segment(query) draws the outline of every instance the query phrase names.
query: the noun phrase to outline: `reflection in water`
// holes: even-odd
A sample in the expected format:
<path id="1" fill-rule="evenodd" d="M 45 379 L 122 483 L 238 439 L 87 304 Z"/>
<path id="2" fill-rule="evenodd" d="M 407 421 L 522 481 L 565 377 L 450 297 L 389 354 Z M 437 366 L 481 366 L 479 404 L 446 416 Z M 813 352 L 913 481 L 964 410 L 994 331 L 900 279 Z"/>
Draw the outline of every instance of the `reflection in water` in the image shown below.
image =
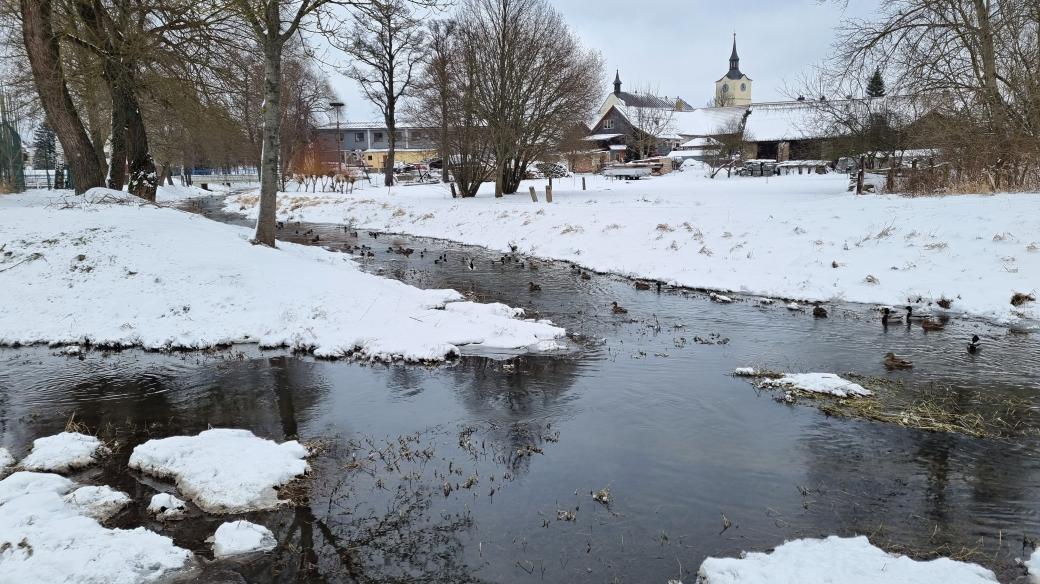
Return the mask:
<path id="1" fill-rule="evenodd" d="M 686 291 L 638 292 L 628 282 L 600 276 L 585 281 L 568 267 L 539 262 L 538 270 L 477 250 L 446 245 L 453 262 L 433 265 L 441 244 L 400 240 L 437 253 L 405 259 L 379 250 L 364 266 L 427 287 L 456 287 L 481 299 L 519 305 L 582 334 L 573 353 L 505 358 L 468 357 L 438 368 L 324 361 L 251 347 L 210 354 L 87 353 L 82 360 L 53 354 L 48 348 L 0 349 L 0 444 L 22 456 L 34 438 L 62 430 L 70 415 L 119 445 L 111 459 L 74 477 L 126 490 L 139 505 L 116 518 L 116 525 L 143 525 L 169 535 L 179 544 L 208 557 L 207 538 L 224 519 L 195 511 L 188 521 L 163 525 L 151 522 L 141 508 L 155 490 L 171 486 L 124 470 L 131 448 L 144 440 L 221 426 L 243 427 L 269 439 L 322 439 L 329 449 L 314 459 L 310 476 L 288 494 L 305 505 L 244 516 L 271 528 L 280 540 L 276 553 L 246 561 L 207 563 L 204 579 L 237 572 L 250 582 L 555 582 L 664 581 L 694 572 L 705 556 L 771 548 L 789 537 L 863 533 L 890 547 L 924 555 L 973 549 L 1007 581 L 1020 576 L 1013 543 L 1038 532 L 1040 472 L 1035 439 L 978 440 L 824 416 L 812 408 L 781 405 L 728 374 L 737 366 L 754 365 L 787 370 L 850 371 L 892 379 L 908 395 L 933 396 L 942 391 L 962 413 L 992 408 L 1007 396 L 1038 410 L 1039 346 L 1033 337 L 1012 337 L 973 321 L 954 322 L 944 333 L 926 335 L 917 328 L 879 326 L 874 315 L 860 306 L 833 306 L 827 322 L 749 300 L 722 307 Z M 914 359 L 913 372 L 885 372 L 880 356 L 890 350 Z M 350 244 L 339 228 L 317 226 L 324 244 L 340 249 Z M 962 340 L 975 330 L 987 338 L 984 352 L 968 358 Z M 593 501 L 590 492 L 606 487 L 612 492 L 610 508 Z M 631 309 L 626 318 L 609 312 L 612 300 Z M 730 338 L 725 345 L 700 345 L 694 338 Z M 1028 413 L 1011 411 L 1006 418 L 1034 424 Z M 542 285 L 542 293 L 528 293 L 531 279 Z M 733 523 L 722 530 L 722 513 Z"/>

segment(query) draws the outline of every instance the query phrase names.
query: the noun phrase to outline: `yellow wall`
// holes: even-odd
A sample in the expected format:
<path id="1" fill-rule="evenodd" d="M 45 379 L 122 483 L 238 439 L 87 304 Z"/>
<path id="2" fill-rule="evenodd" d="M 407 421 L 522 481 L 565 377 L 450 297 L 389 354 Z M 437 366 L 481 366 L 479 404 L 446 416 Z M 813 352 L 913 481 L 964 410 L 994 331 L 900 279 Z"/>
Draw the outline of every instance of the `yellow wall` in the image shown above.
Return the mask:
<path id="1" fill-rule="evenodd" d="M 395 161 L 408 164 L 414 164 L 436 157 L 436 150 L 409 150 L 407 151 L 395 151 Z M 362 153 L 362 157 L 366 166 L 377 169 L 382 169 L 387 155 L 387 152 L 377 152 L 367 151 Z"/>

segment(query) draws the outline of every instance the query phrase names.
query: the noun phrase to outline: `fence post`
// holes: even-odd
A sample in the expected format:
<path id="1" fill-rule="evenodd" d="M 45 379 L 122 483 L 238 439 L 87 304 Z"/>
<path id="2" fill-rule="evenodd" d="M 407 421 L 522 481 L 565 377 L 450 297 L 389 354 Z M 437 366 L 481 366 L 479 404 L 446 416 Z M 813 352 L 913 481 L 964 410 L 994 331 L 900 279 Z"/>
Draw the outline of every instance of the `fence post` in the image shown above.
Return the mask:
<path id="1" fill-rule="evenodd" d="M 585 191 L 586 189 L 586 179 L 583 175 L 582 180 L 582 190 Z"/>
<path id="2" fill-rule="evenodd" d="M 530 185 L 529 190 L 532 201 L 537 203 L 538 201 L 538 197 L 535 189 L 532 185 L 531 187 Z"/>
<path id="3" fill-rule="evenodd" d="M 859 168 L 857 176 L 857 188 L 856 192 L 858 196 L 863 194 L 865 171 L 865 156 L 861 156 L 860 161 Z"/>
<path id="4" fill-rule="evenodd" d="M 553 189 L 551 184 L 547 186 L 546 191 L 546 202 L 548 203 L 552 203 L 553 201 L 553 194 L 552 196 Z"/>
<path id="5" fill-rule="evenodd" d="M 451 182 L 450 185 L 451 192 L 452 198 L 457 198 L 457 194 L 455 182 Z"/>

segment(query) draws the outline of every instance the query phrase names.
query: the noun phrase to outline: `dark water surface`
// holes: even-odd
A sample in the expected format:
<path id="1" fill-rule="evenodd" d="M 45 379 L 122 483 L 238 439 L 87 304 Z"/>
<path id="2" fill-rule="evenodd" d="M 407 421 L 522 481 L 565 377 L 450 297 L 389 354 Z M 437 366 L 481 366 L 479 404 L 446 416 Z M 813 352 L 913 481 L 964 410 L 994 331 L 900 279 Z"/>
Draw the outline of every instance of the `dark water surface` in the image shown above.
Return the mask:
<path id="1" fill-rule="evenodd" d="M 125 471 L 131 447 L 151 437 L 196 433 L 209 427 L 240 427 L 271 439 L 322 439 L 325 452 L 313 460 L 314 473 L 292 497 L 306 505 L 245 516 L 274 530 L 281 546 L 267 556 L 205 565 L 203 581 L 309 582 L 659 582 L 681 577 L 689 584 L 704 557 L 770 549 L 790 538 L 866 534 L 880 546 L 926 557 L 935 553 L 970 558 L 996 570 L 1004 582 L 1025 581 L 1014 560 L 1023 555 L 1023 537 L 1040 536 L 1040 441 L 1028 435 L 1040 410 L 1040 342 L 980 322 L 959 320 L 938 334 L 900 326 L 883 329 L 867 306 L 833 306 L 826 321 L 746 298 L 725 306 L 690 291 L 637 291 L 629 281 L 597 275 L 586 281 L 568 265 L 536 261 L 536 271 L 487 250 L 361 231 L 357 242 L 339 226 L 289 225 L 281 233 L 286 240 L 310 241 L 312 228 L 330 250 L 364 243 L 374 250 L 365 268 L 423 287 L 454 288 L 481 300 L 506 302 L 567 327 L 577 349 L 558 355 L 467 357 L 441 368 L 332 362 L 247 347 L 209 354 L 88 353 L 80 360 L 43 347 L 0 350 L 0 438 L 16 457 L 25 454 L 33 439 L 60 431 L 70 416 L 118 444 L 113 457 L 73 478 L 126 490 L 139 504 L 115 518 L 114 525 L 147 525 L 208 557 L 206 539 L 225 518 L 194 512 L 187 521 L 162 525 L 150 521 L 142 509 L 161 482 Z M 1011 398 L 1026 408 L 1007 414 L 1022 419 L 1024 436 L 995 440 L 925 432 L 878 423 L 825 416 L 810 404 L 784 405 L 730 373 L 747 364 L 789 371 L 853 372 L 902 382 L 898 390 L 926 397 L 942 393 L 968 412 Z M 891 350 L 915 360 L 914 371 L 889 373 L 880 358 Z M 969 356 L 964 347 L 973 332 L 984 337 L 984 351 Z M 222 221 L 214 200 L 203 200 L 197 210 Z M 592 500 L 592 491 L 609 488 L 609 507 Z M 418 250 L 409 258 L 386 251 L 398 244 Z M 611 313 L 612 300 L 631 310 L 625 317 Z M 700 344 L 696 339 L 730 339 L 727 344 Z M 448 262 L 433 263 L 446 250 Z M 530 280 L 543 290 L 529 293 Z"/>

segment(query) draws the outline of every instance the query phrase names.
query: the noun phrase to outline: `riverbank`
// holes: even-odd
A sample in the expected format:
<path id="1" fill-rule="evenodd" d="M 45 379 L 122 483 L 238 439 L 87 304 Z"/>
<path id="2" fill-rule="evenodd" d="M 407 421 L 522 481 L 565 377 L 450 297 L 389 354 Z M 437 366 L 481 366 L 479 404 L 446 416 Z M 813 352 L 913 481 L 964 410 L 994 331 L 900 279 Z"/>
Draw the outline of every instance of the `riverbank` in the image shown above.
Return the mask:
<path id="1" fill-rule="evenodd" d="M 277 250 L 249 244 L 250 230 L 221 224 L 183 212 L 141 203 L 119 192 L 97 189 L 80 198 L 67 193 L 37 192 L 0 198 L 0 344 L 12 346 L 42 343 L 115 347 L 137 346 L 151 350 L 202 349 L 245 343 L 269 347 L 287 347 L 330 358 L 349 357 L 386 360 L 437 361 L 458 354 L 463 346 L 516 350 L 552 345 L 565 331 L 546 323 L 521 320 L 519 311 L 503 305 L 463 302 L 461 294 L 452 290 L 423 290 L 360 271 L 349 255 L 314 247 L 282 243 Z"/>
<path id="2" fill-rule="evenodd" d="M 1015 293 L 1037 296 L 1036 282 L 1040 267 L 1040 204 L 1039 194 L 913 198 L 894 196 L 856 196 L 847 192 L 845 175 L 707 179 L 691 173 L 679 173 L 634 183 L 586 176 L 587 191 L 582 191 L 582 176 L 555 181 L 553 204 L 544 203 L 544 180 L 525 183 L 517 195 L 496 199 L 484 188 L 476 199 L 452 199 L 447 185 L 370 188 L 350 194 L 318 193 L 285 193 L 279 196 L 279 219 L 347 224 L 354 227 L 445 239 L 544 258 L 571 261 L 589 269 L 683 286 L 799 300 L 914 305 L 938 311 L 937 301 L 950 301 L 950 311 L 1029 328 L 1040 322 L 1040 306 L 1036 302 L 1010 303 Z M 255 217 L 255 194 L 229 196 L 226 209 Z M 537 187 L 541 202 L 533 203 L 527 193 L 528 185 Z"/>

